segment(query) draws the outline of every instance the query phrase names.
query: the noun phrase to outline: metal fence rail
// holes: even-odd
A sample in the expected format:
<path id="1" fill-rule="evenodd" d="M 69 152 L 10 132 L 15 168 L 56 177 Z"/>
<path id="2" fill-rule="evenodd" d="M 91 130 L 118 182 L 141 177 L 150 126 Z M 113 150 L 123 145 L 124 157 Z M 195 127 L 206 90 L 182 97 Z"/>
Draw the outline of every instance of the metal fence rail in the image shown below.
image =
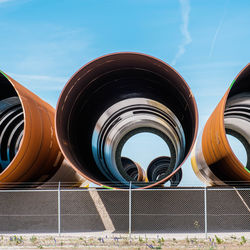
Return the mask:
<path id="1" fill-rule="evenodd" d="M 129 233 L 130 235 L 134 233 L 203 233 L 206 238 L 208 233 L 231 232 L 250 232 L 250 188 L 175 188 L 147 190 L 135 190 L 131 189 L 123 190 L 99 189 L 90 188 L 88 189 L 77 189 L 61 188 L 60 183 L 57 189 L 0 190 L 0 233 L 53 233 L 88 232 L 100 232 Z"/>

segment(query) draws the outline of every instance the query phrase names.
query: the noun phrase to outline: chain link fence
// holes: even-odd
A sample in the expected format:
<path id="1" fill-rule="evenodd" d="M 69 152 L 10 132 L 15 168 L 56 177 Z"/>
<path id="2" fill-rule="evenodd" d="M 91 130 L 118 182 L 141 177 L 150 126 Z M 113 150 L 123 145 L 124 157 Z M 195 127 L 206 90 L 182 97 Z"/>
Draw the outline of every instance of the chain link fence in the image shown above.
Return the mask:
<path id="1" fill-rule="evenodd" d="M 91 188 L 85 189 L 60 188 L 60 184 L 57 189 L 48 189 L 0 190 L 0 233 L 58 233 L 89 232 L 134 233 L 204 233 L 204 237 L 208 233 L 231 232 L 250 232 L 250 188 L 176 188 L 145 190 L 122 190 L 100 189 Z"/>

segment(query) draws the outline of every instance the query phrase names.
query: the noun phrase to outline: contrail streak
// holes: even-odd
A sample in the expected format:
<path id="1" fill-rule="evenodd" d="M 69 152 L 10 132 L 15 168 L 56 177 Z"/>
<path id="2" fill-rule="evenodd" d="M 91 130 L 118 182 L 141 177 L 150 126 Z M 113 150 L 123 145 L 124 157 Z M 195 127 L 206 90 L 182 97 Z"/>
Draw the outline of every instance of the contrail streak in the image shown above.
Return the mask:
<path id="1" fill-rule="evenodd" d="M 182 22 L 180 28 L 181 32 L 183 36 L 183 39 L 175 56 L 172 62 L 172 65 L 175 65 L 178 59 L 184 54 L 186 50 L 186 46 L 192 42 L 191 36 L 188 29 L 189 19 L 190 10 L 191 10 L 190 4 L 189 0 L 179 0 L 181 6 L 181 10 Z"/>

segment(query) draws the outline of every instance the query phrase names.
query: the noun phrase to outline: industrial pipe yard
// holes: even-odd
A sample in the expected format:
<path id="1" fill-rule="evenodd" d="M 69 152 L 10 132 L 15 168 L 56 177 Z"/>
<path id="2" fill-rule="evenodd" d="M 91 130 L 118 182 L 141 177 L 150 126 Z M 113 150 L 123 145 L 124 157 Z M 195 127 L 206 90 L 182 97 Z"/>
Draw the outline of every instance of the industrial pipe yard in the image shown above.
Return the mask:
<path id="1" fill-rule="evenodd" d="M 21 184 L 30 183 L 37 187 L 46 182 L 70 182 L 74 186 L 86 186 L 87 181 L 108 188 L 129 188 L 138 189 L 173 187 L 179 185 L 183 176 L 182 166 L 189 155 L 194 145 L 198 129 L 198 111 L 194 97 L 186 82 L 172 67 L 160 60 L 148 55 L 132 52 L 120 52 L 106 55 L 96 59 L 87 64 L 74 74 L 65 86 L 59 98 L 56 111 L 48 104 L 6 74 L 1 71 L 0 82 L 2 87 L 0 105 L 1 113 L 0 122 L 1 164 L 0 183 L 1 187 L 14 187 Z M 207 185 L 218 186 L 225 185 L 240 186 L 248 186 L 250 181 L 249 158 L 249 114 L 250 92 L 249 88 L 250 74 L 250 68 L 249 63 L 237 76 L 207 122 L 193 150 L 191 160 L 194 172 Z M 126 143 L 131 137 L 146 132 L 155 135 L 162 139 L 169 150 L 166 154 L 151 160 L 148 166 L 142 166 L 134 160 L 122 155 L 122 151 Z M 244 166 L 234 153 L 225 134 L 234 136 L 241 142 L 247 152 L 247 162 Z"/>
<path id="2" fill-rule="evenodd" d="M 157 58 L 144 54 L 132 52 L 119 52 L 100 57 L 88 63 L 75 73 L 66 84 L 59 98 L 56 110 L 5 73 L 0 73 L 1 92 L 0 97 L 0 200 L 1 234 L 13 233 L 56 233 L 60 236 L 64 233 L 92 232 L 93 234 L 103 232 L 128 234 L 131 247 L 133 234 L 199 233 L 207 240 L 211 233 L 231 233 L 250 232 L 250 191 L 249 151 L 250 63 L 239 73 L 208 120 L 195 145 L 198 128 L 198 111 L 195 99 L 185 80 L 170 66 Z M 146 132 L 155 135 L 162 139 L 169 151 L 151 160 L 147 167 L 142 165 L 122 153 L 124 146 L 131 137 Z M 194 172 L 204 183 L 206 187 L 179 187 L 185 172 L 181 168 L 193 149 L 191 160 Z M 245 165 L 235 155 L 226 134 L 236 137 L 242 143 L 247 153 L 247 161 Z M 24 238 L 14 236 L 9 244 L 24 245 Z M 148 242 L 152 248 L 163 247 L 165 241 L 162 237 L 158 245 Z M 74 243 L 76 247 L 90 245 L 86 240 Z M 247 239 L 243 235 L 239 244 L 247 246 Z M 32 245 L 42 246 L 41 241 L 33 238 Z M 219 244 L 226 241 L 215 236 L 215 241 Z M 6 238 L 1 238 L 0 245 L 6 246 Z M 50 248 L 49 241 L 45 238 L 44 243 Z M 209 242 L 202 242 L 204 248 Z M 71 246 L 67 241 L 62 244 Z"/>
<path id="3" fill-rule="evenodd" d="M 144 249 L 153 248 L 160 249 L 182 247 L 193 249 L 200 247 L 226 247 L 230 249 L 240 246 L 244 249 L 249 249 L 250 216 L 249 161 L 244 165 L 234 153 L 226 134 L 232 135 L 242 143 L 249 157 L 249 146 L 250 68 L 249 64 L 239 73 L 209 119 L 195 145 L 198 128 L 198 111 L 193 94 L 184 79 L 170 66 L 157 58 L 144 54 L 132 52 L 120 52 L 106 55 L 95 59 L 78 70 L 66 84 L 59 98 L 56 110 L 2 71 L 0 77 L 1 90 L 0 99 L 0 216 L 1 220 L 0 231 L 4 235 L 0 240 L 0 248 L 15 247 L 26 249 L 31 247 L 61 249 L 73 249 L 89 247 L 94 249 L 117 248 Z M 144 132 L 156 135 L 163 140 L 170 151 L 151 160 L 147 166 L 141 165 L 132 158 L 122 154 L 123 147 L 131 137 Z M 181 187 L 180 184 L 186 172 L 181 168 L 193 149 L 191 160 L 194 172 L 204 183 L 205 187 Z M 173 241 L 165 237 L 174 234 Z M 185 240 L 179 240 L 175 238 L 186 236 Z"/>
<path id="4" fill-rule="evenodd" d="M 135 249 L 230 249 L 250 249 L 250 25 L 250 0 L 233 1 L 157 0 L 129 0 L 123 1 L 71 0 L 0 0 L 0 250 L 15 249 Z"/>

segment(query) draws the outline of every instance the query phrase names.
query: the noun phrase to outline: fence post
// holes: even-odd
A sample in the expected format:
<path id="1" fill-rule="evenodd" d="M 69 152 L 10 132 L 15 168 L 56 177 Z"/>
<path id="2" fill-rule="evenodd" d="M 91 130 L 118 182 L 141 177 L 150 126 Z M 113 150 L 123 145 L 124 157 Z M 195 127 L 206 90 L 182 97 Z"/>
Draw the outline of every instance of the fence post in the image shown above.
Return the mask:
<path id="1" fill-rule="evenodd" d="M 207 240 L 207 188 L 205 185 L 204 190 L 204 221 L 205 233 L 205 237 Z"/>
<path id="2" fill-rule="evenodd" d="M 61 203 L 60 190 L 61 192 L 60 187 L 60 181 L 58 184 L 58 234 L 60 237 L 61 233 Z"/>
<path id="3" fill-rule="evenodd" d="M 132 193 L 131 182 L 130 180 L 129 191 L 129 238 L 131 242 L 131 231 L 132 223 L 131 225 L 132 213 L 131 215 L 132 211 Z"/>

